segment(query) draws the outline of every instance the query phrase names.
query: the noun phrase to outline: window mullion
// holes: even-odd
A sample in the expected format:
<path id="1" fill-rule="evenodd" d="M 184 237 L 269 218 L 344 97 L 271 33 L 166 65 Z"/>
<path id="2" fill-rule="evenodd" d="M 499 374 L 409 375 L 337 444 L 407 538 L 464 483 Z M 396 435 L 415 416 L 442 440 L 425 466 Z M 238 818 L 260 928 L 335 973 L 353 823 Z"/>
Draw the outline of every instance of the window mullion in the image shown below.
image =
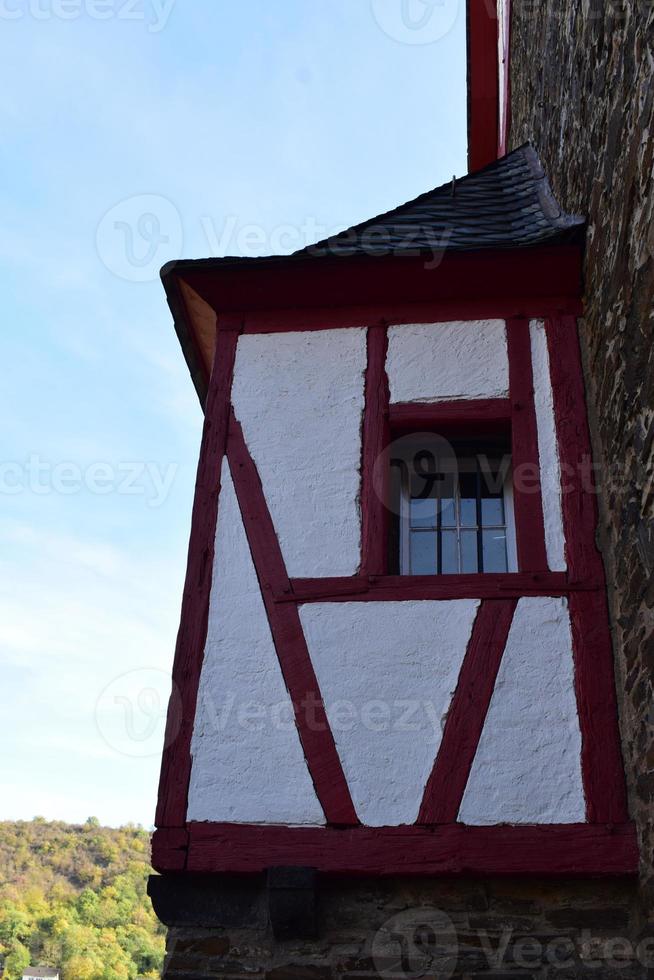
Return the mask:
<path id="1" fill-rule="evenodd" d="M 483 543 L 481 493 L 481 477 L 478 456 L 475 456 L 476 472 L 476 510 L 477 532 L 477 569 L 478 573 L 483 573 Z"/>
<path id="2" fill-rule="evenodd" d="M 437 574 L 442 574 L 442 492 L 441 494 L 442 486 L 438 480 L 436 481 L 437 491 L 436 524 L 437 556 L 436 557 L 436 570 Z"/>

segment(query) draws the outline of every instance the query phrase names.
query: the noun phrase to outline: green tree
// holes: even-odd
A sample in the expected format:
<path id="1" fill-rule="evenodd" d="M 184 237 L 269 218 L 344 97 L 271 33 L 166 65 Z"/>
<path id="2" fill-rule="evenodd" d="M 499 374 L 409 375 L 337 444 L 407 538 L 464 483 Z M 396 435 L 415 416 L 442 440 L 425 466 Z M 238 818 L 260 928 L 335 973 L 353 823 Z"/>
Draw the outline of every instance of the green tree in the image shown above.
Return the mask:
<path id="1" fill-rule="evenodd" d="M 5 956 L 5 980 L 20 980 L 22 971 L 30 964 L 40 963 L 60 968 L 66 980 L 134 980 L 141 975 L 154 979 L 160 974 L 164 953 L 164 930 L 155 917 L 146 893 L 150 836 L 137 825 L 110 830 L 91 819 L 81 827 L 40 819 L 29 822 L 0 823 L 0 954 Z"/>

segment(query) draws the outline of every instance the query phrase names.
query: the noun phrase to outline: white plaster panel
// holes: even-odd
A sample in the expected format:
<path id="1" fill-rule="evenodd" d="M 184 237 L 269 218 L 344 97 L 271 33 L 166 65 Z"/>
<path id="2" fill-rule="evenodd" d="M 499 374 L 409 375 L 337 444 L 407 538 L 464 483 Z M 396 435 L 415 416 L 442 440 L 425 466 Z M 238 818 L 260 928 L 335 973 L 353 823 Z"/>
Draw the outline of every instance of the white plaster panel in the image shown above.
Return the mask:
<path id="1" fill-rule="evenodd" d="M 567 600 L 560 598 L 522 598 L 518 604 L 482 734 L 458 818 L 462 823 L 480 825 L 505 823 L 520 824 L 575 823 L 586 821 L 581 769 L 581 741 L 574 685 L 571 631 Z"/>
<path id="2" fill-rule="evenodd" d="M 348 576 L 356 573 L 360 563 L 361 518 L 359 505 L 362 419 L 366 360 L 366 328 L 242 335 L 238 343 L 232 396 L 235 412 L 243 427 L 245 440 L 257 466 L 290 577 Z"/>
<path id="3" fill-rule="evenodd" d="M 548 349 L 544 323 L 540 321 L 530 321 L 530 332 L 535 409 L 537 424 L 539 459 L 542 489 L 543 508 L 547 561 L 551 571 L 566 571 L 565 543 L 562 513 L 561 486 L 561 472 L 555 421 Z"/>
<path id="4" fill-rule="evenodd" d="M 359 819 L 368 826 L 412 825 L 417 818 L 425 786 L 441 743 L 443 719 L 448 711 L 478 607 L 478 600 L 309 604 L 300 608 L 301 620 L 338 751 Z"/>
<path id="5" fill-rule="evenodd" d="M 223 463 L 215 555 L 207 637 L 192 742 L 192 766 L 189 791 L 188 820 L 203 821 L 321 825 L 324 820 L 294 723 L 292 707 L 277 658 L 227 462 Z"/>
<path id="6" fill-rule="evenodd" d="M 443 323 L 390 326 L 387 363 L 391 403 L 412 402 L 428 403 L 442 400 L 507 397 L 509 388 L 508 358 L 505 321 L 501 320 L 479 320 Z"/>

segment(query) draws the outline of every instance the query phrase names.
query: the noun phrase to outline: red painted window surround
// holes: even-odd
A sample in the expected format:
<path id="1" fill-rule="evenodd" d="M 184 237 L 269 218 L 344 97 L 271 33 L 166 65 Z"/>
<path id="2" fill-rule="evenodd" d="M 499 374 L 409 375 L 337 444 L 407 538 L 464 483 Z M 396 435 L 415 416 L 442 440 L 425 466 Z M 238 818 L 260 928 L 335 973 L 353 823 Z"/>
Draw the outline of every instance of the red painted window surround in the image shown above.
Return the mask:
<path id="1" fill-rule="evenodd" d="M 376 461 L 384 459 L 383 453 L 394 431 L 428 428 L 445 436 L 453 427 L 476 437 L 490 426 L 505 424 L 510 427 L 514 473 L 531 473 L 529 481 L 518 481 L 514 488 L 514 504 L 518 566 L 521 572 L 548 574 L 539 468 L 538 442 L 533 392 L 529 320 L 514 318 L 506 322 L 509 368 L 509 399 L 463 401 L 417 405 L 390 406 L 385 368 L 386 329 L 379 325 L 369 331 L 365 408 L 363 428 L 363 455 L 361 503 L 363 524 L 361 574 L 385 576 L 387 568 L 388 544 L 388 524 L 387 487 L 383 481 L 389 465 L 375 466 Z M 440 587 L 447 597 L 447 585 Z M 410 591 L 409 584 L 402 586 L 403 590 Z M 446 576 L 448 581 L 460 576 Z"/>
<path id="2" fill-rule="evenodd" d="M 237 336 L 240 331 L 308 328 L 373 325 L 369 332 L 363 448 L 363 495 L 371 502 L 372 464 L 392 427 L 409 426 L 432 408 L 388 405 L 384 374 L 386 329 L 378 306 L 376 319 L 359 319 L 359 310 L 372 310 L 369 303 L 334 310 L 296 311 L 291 319 L 279 309 L 220 316 L 194 504 L 187 573 L 173 675 L 182 702 L 171 701 L 154 840 L 154 866 L 160 871 L 253 872 L 274 864 L 310 864 L 329 872 L 455 874 L 633 874 L 637 864 L 635 833 L 628 820 L 619 740 L 603 568 L 594 544 L 595 502 L 575 477 L 563 503 L 569 572 L 556 574 L 546 570 L 543 539 L 530 528 L 543 520 L 527 510 L 517 521 L 525 526 L 518 574 L 411 578 L 386 575 L 377 538 L 380 515 L 367 514 L 364 524 L 361 574 L 348 579 L 296 580 L 287 577 L 254 465 L 230 412 L 230 390 Z M 311 601 L 467 597 L 482 599 L 443 743 L 425 793 L 419 821 L 414 827 L 372 829 L 359 826 L 328 725 L 310 731 L 299 705 L 309 695 L 323 704 L 299 626 L 298 604 Z M 296 710 L 296 722 L 316 789 L 327 815 L 327 829 L 186 824 L 191 736 L 206 632 L 221 463 L 227 453 L 281 666 Z M 498 651 L 516 600 L 529 595 L 567 595 L 573 627 L 576 690 L 582 735 L 582 769 L 589 824 L 571 826 L 464 828 L 454 822 L 462 782 L 487 710 L 490 683 L 499 666 Z M 540 297 L 516 307 L 508 297 L 457 303 L 455 319 L 498 315 L 500 309 L 509 310 L 507 329 L 511 364 L 509 398 L 462 408 L 455 403 L 440 405 L 442 423 L 468 425 L 467 413 L 484 409 L 487 424 L 511 425 L 514 453 L 521 459 L 536 453 L 527 316 L 546 317 L 560 455 L 563 465 L 579 473 L 579 462 L 590 450 L 575 318 L 580 303 L 570 292 L 558 311 Z M 423 299 L 421 304 L 397 303 L 390 322 L 417 322 L 416 309 L 437 319 L 453 319 L 453 305 Z M 469 700 L 474 705 L 473 722 L 465 732 L 457 708 Z M 437 788 L 446 783 L 452 792 L 442 798 Z"/>

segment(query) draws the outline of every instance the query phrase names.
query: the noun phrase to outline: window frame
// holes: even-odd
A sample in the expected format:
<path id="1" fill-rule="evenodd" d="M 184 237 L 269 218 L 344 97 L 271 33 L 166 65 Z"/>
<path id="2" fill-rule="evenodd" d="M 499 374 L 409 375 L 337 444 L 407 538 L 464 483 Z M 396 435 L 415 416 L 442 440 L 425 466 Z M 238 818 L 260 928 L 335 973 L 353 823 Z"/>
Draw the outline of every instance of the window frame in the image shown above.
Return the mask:
<path id="1" fill-rule="evenodd" d="M 460 569 L 456 572 L 444 572 L 437 570 L 431 573 L 412 573 L 411 568 L 410 548 L 412 531 L 410 517 L 410 481 L 408 464 L 401 468 L 399 479 L 399 494 L 393 501 L 393 505 L 398 504 L 399 508 L 396 546 L 398 550 L 397 560 L 398 574 L 403 577 L 412 578 L 419 574 L 446 580 L 456 575 L 473 575 L 477 576 L 499 574 L 504 575 L 518 573 L 517 545 L 513 489 L 513 467 L 511 459 L 502 487 L 505 523 L 501 525 L 488 525 L 489 530 L 501 527 L 505 532 L 507 570 L 499 572 L 487 571 L 464 572 Z M 457 463 L 457 476 L 461 469 L 461 464 L 468 465 L 483 455 L 488 459 L 490 454 L 481 451 L 477 453 L 468 451 L 460 456 L 456 453 Z M 486 528 L 482 525 L 467 528 L 459 523 L 457 506 L 457 522 L 455 526 L 447 529 L 457 531 L 457 550 L 460 558 L 460 535 L 462 530 L 474 530 L 477 535 Z M 460 500 L 458 480 L 456 501 Z M 441 534 L 444 529 L 440 528 L 433 533 Z"/>

